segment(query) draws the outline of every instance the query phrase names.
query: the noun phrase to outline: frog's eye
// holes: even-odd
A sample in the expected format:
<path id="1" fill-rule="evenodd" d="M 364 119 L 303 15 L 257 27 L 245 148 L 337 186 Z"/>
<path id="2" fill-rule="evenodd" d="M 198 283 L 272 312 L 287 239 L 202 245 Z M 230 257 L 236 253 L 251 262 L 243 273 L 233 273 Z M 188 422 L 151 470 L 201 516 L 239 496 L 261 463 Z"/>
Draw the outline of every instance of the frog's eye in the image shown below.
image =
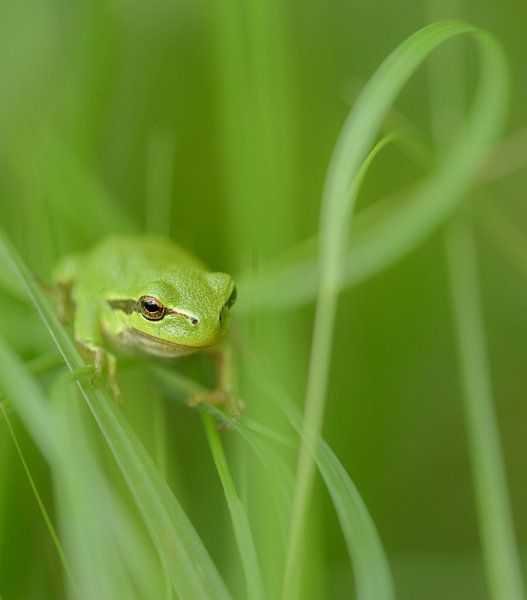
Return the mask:
<path id="1" fill-rule="evenodd" d="M 226 304 L 227 307 L 231 308 L 235 302 L 237 297 L 237 290 L 236 286 L 234 286 L 230 296 Z"/>
<path id="2" fill-rule="evenodd" d="M 141 312 L 144 317 L 149 320 L 159 320 L 163 318 L 166 310 L 159 300 L 153 297 L 148 296 L 144 296 L 139 299 L 139 304 Z"/>

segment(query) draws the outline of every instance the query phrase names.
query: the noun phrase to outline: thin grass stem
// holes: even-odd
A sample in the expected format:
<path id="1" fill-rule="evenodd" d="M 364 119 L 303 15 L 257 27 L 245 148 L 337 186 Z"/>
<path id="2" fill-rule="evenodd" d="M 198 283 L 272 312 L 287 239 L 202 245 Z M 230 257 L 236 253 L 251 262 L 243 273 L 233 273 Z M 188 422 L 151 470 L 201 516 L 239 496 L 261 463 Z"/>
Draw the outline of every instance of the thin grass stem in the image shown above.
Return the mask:
<path id="1" fill-rule="evenodd" d="M 68 561 L 58 535 L 47 510 L 41 497 L 26 460 L 19 442 L 6 411 L 2 403 L 0 403 L 0 410 L 1 410 L 18 455 L 34 496 L 47 528 L 52 541 L 69 583 L 76 596 L 78 595 L 78 588 Z"/>
<path id="2" fill-rule="evenodd" d="M 359 169 L 341 201 L 343 206 L 341 210 L 348 218 L 343 221 L 332 237 L 327 230 L 322 229 L 321 244 L 320 248 L 322 268 L 316 311 L 309 368 L 304 415 L 302 423 L 301 442 L 298 458 L 290 527 L 282 594 L 284 600 L 291 598 L 299 593 L 298 580 L 300 573 L 300 559 L 302 540 L 302 530 L 309 502 L 315 470 L 315 450 L 322 426 L 326 400 L 326 391 L 330 368 L 331 350 L 339 290 L 340 268 L 344 257 L 347 233 L 357 195 L 368 168 L 379 152 L 398 136 L 389 135 L 376 144 L 368 155 Z"/>
<path id="3" fill-rule="evenodd" d="M 521 600 L 525 598 L 518 550 L 516 543 L 505 469 L 493 399 L 491 378 L 487 355 L 483 316 L 479 288 L 476 249 L 470 225 L 461 215 L 450 226 L 447 237 L 448 261 L 461 374 L 464 391 L 464 408 L 481 537 L 490 595 L 493 600 Z"/>
<path id="4" fill-rule="evenodd" d="M 263 600 L 265 596 L 263 582 L 254 542 L 246 510 L 238 495 L 215 424 L 211 416 L 201 412 L 202 420 L 216 468 L 221 481 L 231 517 L 233 528 L 246 581 L 247 594 L 248 600 Z"/>

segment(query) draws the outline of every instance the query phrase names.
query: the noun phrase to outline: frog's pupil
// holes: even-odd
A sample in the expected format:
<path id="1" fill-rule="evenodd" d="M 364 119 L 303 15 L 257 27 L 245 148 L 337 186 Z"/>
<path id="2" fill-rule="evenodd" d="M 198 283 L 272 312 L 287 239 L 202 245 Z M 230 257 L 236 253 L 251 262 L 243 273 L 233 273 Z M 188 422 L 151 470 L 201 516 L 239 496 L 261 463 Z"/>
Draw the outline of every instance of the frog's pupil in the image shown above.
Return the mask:
<path id="1" fill-rule="evenodd" d="M 144 305 L 145 309 L 149 312 L 155 312 L 159 311 L 159 307 L 155 302 L 151 301 L 147 301 Z"/>

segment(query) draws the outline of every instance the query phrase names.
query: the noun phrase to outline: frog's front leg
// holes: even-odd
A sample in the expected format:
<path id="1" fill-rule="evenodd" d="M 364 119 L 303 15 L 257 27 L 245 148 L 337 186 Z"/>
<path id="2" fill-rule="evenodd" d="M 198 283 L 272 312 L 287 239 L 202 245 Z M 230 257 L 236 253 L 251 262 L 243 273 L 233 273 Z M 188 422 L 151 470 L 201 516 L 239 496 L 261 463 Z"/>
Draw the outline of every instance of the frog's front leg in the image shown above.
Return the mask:
<path id="1" fill-rule="evenodd" d="M 84 352 L 94 362 L 94 375 L 92 381 L 94 383 L 98 382 L 102 378 L 105 367 L 107 368 L 108 380 L 111 390 L 117 402 L 121 404 L 121 393 L 116 378 L 116 360 L 115 356 L 104 348 L 103 336 L 100 315 L 104 307 L 99 300 L 88 294 L 85 298 L 77 301 L 74 322 L 74 330 L 75 340 Z"/>
<path id="2" fill-rule="evenodd" d="M 216 367 L 216 388 L 212 391 L 196 394 L 190 398 L 189 403 L 192 407 L 204 402 L 215 406 L 226 406 L 231 416 L 235 419 L 239 419 L 245 407 L 242 402 L 237 399 L 232 351 L 231 346 L 227 344 L 211 351 Z"/>

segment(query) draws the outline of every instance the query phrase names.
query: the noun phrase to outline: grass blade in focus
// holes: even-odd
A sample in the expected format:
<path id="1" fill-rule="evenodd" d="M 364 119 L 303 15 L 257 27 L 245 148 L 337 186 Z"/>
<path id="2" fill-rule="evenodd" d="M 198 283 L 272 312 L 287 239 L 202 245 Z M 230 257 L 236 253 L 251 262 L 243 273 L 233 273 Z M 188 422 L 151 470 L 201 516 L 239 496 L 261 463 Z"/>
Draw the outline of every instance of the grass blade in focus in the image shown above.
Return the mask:
<path id="1" fill-rule="evenodd" d="M 202 418 L 205 429 L 218 474 L 222 483 L 230 514 L 237 544 L 246 580 L 247 596 L 248 600 L 263 600 L 265 596 L 264 587 L 252 534 L 246 510 L 237 493 L 215 425 L 210 416 L 203 414 Z"/>

